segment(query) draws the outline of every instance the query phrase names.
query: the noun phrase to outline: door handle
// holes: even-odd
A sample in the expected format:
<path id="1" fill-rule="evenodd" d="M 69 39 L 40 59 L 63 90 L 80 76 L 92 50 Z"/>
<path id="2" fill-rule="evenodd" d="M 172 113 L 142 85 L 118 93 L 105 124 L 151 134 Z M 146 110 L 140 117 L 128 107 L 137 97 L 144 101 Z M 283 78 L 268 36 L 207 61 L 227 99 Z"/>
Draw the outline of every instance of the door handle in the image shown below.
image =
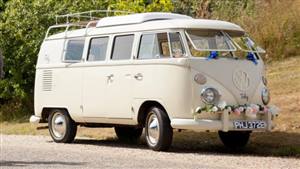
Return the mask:
<path id="1" fill-rule="evenodd" d="M 107 78 L 108 82 L 112 82 L 114 75 L 112 74 L 108 75 Z"/>
<path id="2" fill-rule="evenodd" d="M 137 73 L 139 74 L 134 75 L 134 78 L 138 80 L 142 80 L 143 79 L 143 75 L 141 73 Z"/>

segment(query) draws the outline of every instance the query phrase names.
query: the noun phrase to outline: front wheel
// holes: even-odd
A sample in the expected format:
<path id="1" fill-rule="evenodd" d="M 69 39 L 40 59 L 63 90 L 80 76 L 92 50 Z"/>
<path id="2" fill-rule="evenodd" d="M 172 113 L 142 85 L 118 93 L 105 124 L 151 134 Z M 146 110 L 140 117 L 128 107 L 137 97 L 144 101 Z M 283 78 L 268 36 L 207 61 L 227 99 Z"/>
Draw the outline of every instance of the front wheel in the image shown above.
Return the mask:
<path id="1" fill-rule="evenodd" d="M 146 141 L 149 147 L 154 150 L 157 151 L 162 151 L 167 150 L 170 146 L 172 142 L 173 132 L 173 130 L 170 124 L 170 121 L 166 113 L 161 109 L 157 107 L 152 107 L 148 113 L 146 120 L 146 125 L 145 129 Z"/>
<path id="2" fill-rule="evenodd" d="M 239 149 L 244 148 L 247 144 L 249 140 L 251 131 L 229 131 L 227 132 L 219 131 L 219 136 L 224 145 L 229 148 L 234 149 Z"/>
<path id="3" fill-rule="evenodd" d="M 48 120 L 49 131 L 52 138 L 55 142 L 60 143 L 69 143 L 73 142 L 76 135 L 77 130 L 77 126 L 76 124 L 71 118 L 66 111 L 62 110 L 55 110 L 51 112 L 49 117 Z"/>

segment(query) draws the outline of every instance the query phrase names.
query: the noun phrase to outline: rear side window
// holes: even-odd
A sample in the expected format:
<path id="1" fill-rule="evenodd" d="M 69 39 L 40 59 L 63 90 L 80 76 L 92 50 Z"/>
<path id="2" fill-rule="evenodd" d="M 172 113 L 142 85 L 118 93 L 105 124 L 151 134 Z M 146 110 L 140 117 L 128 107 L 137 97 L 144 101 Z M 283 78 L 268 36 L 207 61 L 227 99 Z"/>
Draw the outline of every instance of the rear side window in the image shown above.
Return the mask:
<path id="1" fill-rule="evenodd" d="M 159 58 L 170 57 L 170 50 L 168 41 L 168 37 L 167 33 L 154 33 L 152 34 L 148 34 L 142 35 L 140 43 L 138 58 L 141 59 L 152 59 Z"/>
<path id="2" fill-rule="evenodd" d="M 90 61 L 101 61 L 105 60 L 106 56 L 108 41 L 108 37 L 102 37 L 98 38 L 95 38 L 91 39 L 90 45 L 89 52 L 87 60 Z"/>
<path id="3" fill-rule="evenodd" d="M 113 49 L 111 59 L 114 60 L 123 60 L 130 59 L 131 57 L 132 49 L 133 45 L 134 35 L 124 35 L 120 36 L 116 36 L 114 39 Z"/>
<path id="4" fill-rule="evenodd" d="M 82 57 L 84 46 L 84 40 L 69 40 L 67 44 L 66 52 L 65 57 L 65 61 L 80 61 Z"/>

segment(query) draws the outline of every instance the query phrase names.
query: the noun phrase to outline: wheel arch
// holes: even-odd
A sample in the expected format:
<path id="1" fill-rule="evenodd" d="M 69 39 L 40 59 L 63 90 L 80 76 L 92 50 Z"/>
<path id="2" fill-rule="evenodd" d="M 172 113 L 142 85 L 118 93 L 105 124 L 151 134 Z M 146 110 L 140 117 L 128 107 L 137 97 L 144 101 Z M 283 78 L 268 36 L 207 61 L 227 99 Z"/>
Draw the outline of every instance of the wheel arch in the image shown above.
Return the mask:
<path id="1" fill-rule="evenodd" d="M 145 125 L 146 117 L 147 117 L 148 111 L 150 108 L 156 106 L 154 107 L 158 107 L 160 108 L 165 112 L 169 119 L 170 120 L 169 114 L 168 113 L 163 105 L 159 101 L 155 100 L 146 100 L 148 101 L 144 101 L 139 108 L 138 114 L 137 117 L 137 121 L 139 125 L 143 126 Z"/>
<path id="2" fill-rule="evenodd" d="M 48 118 L 50 114 L 53 110 L 62 110 L 66 112 L 71 118 L 72 120 L 72 118 L 69 113 L 68 109 L 63 107 L 44 107 L 42 110 L 41 117 L 43 122 L 47 122 L 48 120 Z"/>

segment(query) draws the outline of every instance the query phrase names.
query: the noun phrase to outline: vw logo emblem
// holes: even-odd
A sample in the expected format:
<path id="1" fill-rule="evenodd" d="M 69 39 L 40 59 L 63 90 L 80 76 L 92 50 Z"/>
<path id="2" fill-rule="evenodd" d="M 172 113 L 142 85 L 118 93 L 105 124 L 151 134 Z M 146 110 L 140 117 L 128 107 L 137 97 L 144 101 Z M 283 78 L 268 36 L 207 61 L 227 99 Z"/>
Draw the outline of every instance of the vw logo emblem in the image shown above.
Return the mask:
<path id="1" fill-rule="evenodd" d="M 233 74 L 233 82 L 236 87 L 240 90 L 244 91 L 248 89 L 250 85 L 250 81 L 249 77 L 247 73 L 241 70 L 236 70 Z"/>

